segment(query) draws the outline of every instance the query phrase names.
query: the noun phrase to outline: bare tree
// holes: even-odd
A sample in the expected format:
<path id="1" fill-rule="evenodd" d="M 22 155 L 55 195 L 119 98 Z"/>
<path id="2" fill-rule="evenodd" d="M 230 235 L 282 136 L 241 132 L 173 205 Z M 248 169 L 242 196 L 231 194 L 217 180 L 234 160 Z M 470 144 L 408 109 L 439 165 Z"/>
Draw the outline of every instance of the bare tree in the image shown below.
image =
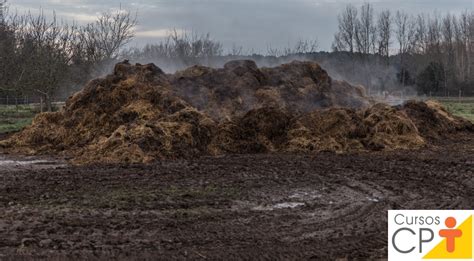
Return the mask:
<path id="1" fill-rule="evenodd" d="M 407 69 L 405 63 L 405 56 L 411 52 L 416 44 L 416 34 L 415 25 L 412 17 L 405 13 L 406 12 L 397 11 L 395 18 L 395 23 L 396 27 L 395 32 L 397 41 L 399 45 L 400 67 L 401 67 L 400 76 L 401 83 L 404 85 L 407 85 L 406 78 L 407 80 Z"/>
<path id="2" fill-rule="evenodd" d="M 6 93 L 18 94 L 18 89 L 12 84 L 18 76 L 18 70 L 11 70 L 19 66 L 16 62 L 16 50 L 15 28 L 13 24 L 8 24 L 6 20 L 7 13 L 6 10 L 6 1 L 0 0 L 0 67 L 0 91 Z"/>
<path id="3" fill-rule="evenodd" d="M 405 54 L 410 52 L 412 47 L 413 39 L 414 35 L 412 19 L 411 18 L 408 14 L 401 11 L 397 11 L 395 18 L 396 31 L 396 38 L 399 45 L 399 54 Z"/>
<path id="4" fill-rule="evenodd" d="M 378 54 L 385 58 L 386 63 L 388 64 L 389 60 L 392 29 L 392 22 L 391 13 L 389 10 L 385 10 L 380 13 L 378 17 L 377 25 L 378 33 Z"/>
<path id="5" fill-rule="evenodd" d="M 445 67 L 445 88 L 447 89 L 448 85 L 453 83 L 454 79 L 455 72 L 454 63 L 455 65 L 454 46 L 454 24 L 453 17 L 449 14 L 448 14 L 442 18 L 442 33 L 445 55 L 444 63 Z"/>
<path id="6" fill-rule="evenodd" d="M 167 37 L 159 43 L 151 44 L 147 44 L 143 49 L 133 49 L 128 51 L 125 57 L 139 61 L 154 61 L 170 69 L 171 66 L 174 70 L 185 66 L 197 64 L 203 64 L 210 65 L 211 59 L 223 55 L 223 47 L 222 43 L 211 38 L 210 34 L 199 34 L 195 32 L 189 32 L 185 30 L 178 30 L 174 29 L 169 32 Z M 243 48 L 234 46 L 231 54 L 238 55 L 242 53 Z"/>
<path id="7" fill-rule="evenodd" d="M 435 59 L 440 62 L 441 58 L 441 25 L 439 19 L 439 14 L 435 14 L 429 19 L 428 30 L 427 40 L 428 44 L 428 49 L 427 54 L 428 54 Z"/>
<path id="8" fill-rule="evenodd" d="M 40 96 L 47 106 L 47 110 L 51 111 L 53 95 L 57 95 L 59 88 L 67 95 L 71 92 L 63 91 L 74 84 L 81 84 L 90 79 L 93 65 L 99 63 L 105 59 L 112 59 L 116 58 L 120 50 L 133 37 L 133 28 L 136 24 L 136 20 L 129 13 L 122 10 L 112 14 L 103 14 L 96 22 L 80 28 L 75 24 L 70 25 L 66 23 L 58 21 L 54 13 L 50 16 L 46 16 L 41 9 L 38 15 L 34 15 L 30 12 L 22 15 L 17 13 L 11 14 L 5 12 L 5 1 L 0 0 L 1 17 L 0 30 L 0 93 L 19 96 L 26 95 Z"/>
<path id="9" fill-rule="evenodd" d="M 468 48 L 467 46 L 468 52 L 468 60 L 469 58 L 468 65 L 468 73 L 469 81 L 474 82 L 474 31 L 474 11 L 470 11 L 472 12 L 468 15 L 468 24 L 469 29 L 468 36 Z"/>
<path id="10" fill-rule="evenodd" d="M 354 49 L 355 41 L 355 32 L 358 18 L 357 9 L 352 5 L 347 5 L 343 13 L 338 16 L 338 20 L 339 26 L 338 24 L 339 31 L 336 33 L 333 45 L 333 49 L 337 51 L 347 51 L 354 54 L 355 47 Z"/>
<path id="11" fill-rule="evenodd" d="M 374 24 L 374 19 L 373 8 L 370 3 L 365 3 L 361 8 L 360 17 L 356 24 L 355 31 L 355 38 L 358 52 L 364 54 L 368 54 L 375 50 L 375 44 L 376 28 Z"/>
<path id="12" fill-rule="evenodd" d="M 461 62 L 461 68 L 463 81 L 468 81 L 470 76 L 473 74 L 471 65 L 473 53 L 472 52 L 472 44 L 474 41 L 474 34 L 470 33 L 474 29 L 473 16 L 474 18 L 474 13 L 469 14 L 466 10 L 461 15 L 459 19 L 459 32 L 458 41 L 459 47 L 461 51 L 459 59 Z"/>
<path id="13" fill-rule="evenodd" d="M 463 45 L 464 40 L 462 31 L 461 27 L 462 21 L 461 22 L 462 15 L 458 18 L 453 15 L 452 18 L 452 23 L 454 34 L 454 39 L 453 48 L 454 58 L 455 64 L 453 65 L 455 74 L 454 77 L 457 83 L 465 79 L 464 73 L 465 73 L 464 66 L 465 68 L 465 60 L 463 56 L 467 55 L 466 52 L 465 45 Z"/>
<path id="14" fill-rule="evenodd" d="M 71 61 L 70 48 L 73 38 L 77 33 L 76 27 L 58 22 L 54 13 L 51 20 L 48 20 L 41 10 L 39 15 L 35 16 L 29 13 L 21 18 L 23 24 L 22 29 L 18 34 L 22 44 L 22 66 L 19 82 L 24 90 L 30 92 L 35 92 L 44 98 L 48 111 L 52 111 L 52 96 L 66 79 L 68 75 L 69 66 Z M 25 54 L 29 58 L 23 58 Z M 28 75 L 24 75 L 27 71 Z"/>
<path id="15" fill-rule="evenodd" d="M 429 47 L 427 21 L 427 16 L 424 14 L 419 14 L 416 18 L 416 34 L 415 32 L 416 41 L 417 45 L 413 47 L 415 50 L 415 52 L 426 54 Z"/>
<path id="16" fill-rule="evenodd" d="M 6 4 L 6 0 L 0 0 L 0 26 L 3 26 L 5 21 L 5 14 Z"/>
<path id="17" fill-rule="evenodd" d="M 100 62 L 106 60 L 115 59 L 118 57 L 120 49 L 130 42 L 134 35 L 134 28 L 137 24 L 137 16 L 130 14 L 132 13 L 121 9 L 115 12 L 107 12 L 98 17 L 96 22 L 87 24 L 85 27 L 81 28 L 80 34 L 82 45 L 83 43 L 86 54 L 92 62 Z"/>
<path id="18" fill-rule="evenodd" d="M 164 46 L 166 47 L 169 57 L 179 59 L 187 63 L 194 63 L 196 59 L 206 59 L 220 55 L 222 55 L 223 51 L 221 43 L 212 39 L 209 33 L 200 35 L 194 32 L 183 31 L 179 32 L 175 29 L 169 34 Z"/>
<path id="19" fill-rule="evenodd" d="M 266 55 L 276 57 L 283 55 L 281 50 L 278 48 L 274 47 L 270 44 L 267 44 L 267 48 Z"/>
<path id="20" fill-rule="evenodd" d="M 243 53 L 243 46 L 239 45 L 236 45 L 235 42 L 232 46 L 232 47 L 229 53 L 230 56 L 241 56 Z"/>
<path id="21" fill-rule="evenodd" d="M 319 47 L 318 41 L 316 40 L 307 40 L 299 39 L 295 44 L 294 46 L 287 45 L 289 46 L 285 48 L 283 48 L 283 51 L 279 52 L 281 55 L 286 56 L 294 54 L 306 54 L 313 53 L 317 51 Z"/>
<path id="22" fill-rule="evenodd" d="M 470 62 L 468 63 L 469 65 L 469 72 L 470 80 L 473 81 L 474 81 L 474 72 L 473 74 L 474 66 L 474 12 L 473 10 L 470 14 L 469 19 L 469 44 L 468 49 Z"/>
<path id="23" fill-rule="evenodd" d="M 294 54 L 302 54 L 313 53 L 317 51 L 319 47 L 319 44 L 317 40 L 305 40 L 301 39 L 297 41 L 291 53 Z"/>

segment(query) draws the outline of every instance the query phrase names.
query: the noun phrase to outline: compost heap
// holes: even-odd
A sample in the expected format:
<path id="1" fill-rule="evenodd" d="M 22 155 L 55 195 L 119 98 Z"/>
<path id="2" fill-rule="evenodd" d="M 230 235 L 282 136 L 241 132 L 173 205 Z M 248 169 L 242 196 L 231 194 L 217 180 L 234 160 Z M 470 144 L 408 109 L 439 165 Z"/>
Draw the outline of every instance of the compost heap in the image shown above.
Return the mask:
<path id="1" fill-rule="evenodd" d="M 218 155 L 236 153 L 256 153 L 287 152 L 306 153 L 322 151 L 342 152 L 417 148 L 432 140 L 457 132 L 474 132 L 474 127 L 470 122 L 450 114 L 436 102 L 412 102 L 396 107 L 374 102 L 364 95 L 364 88 L 333 80 L 328 75 L 318 64 L 310 62 L 294 62 L 273 68 L 258 68 L 253 61 L 232 61 L 219 69 L 197 66 L 169 75 L 154 65 L 131 65 L 126 61 L 116 65 L 113 74 L 90 82 L 79 92 L 69 98 L 60 112 L 38 114 L 31 125 L 0 144 L 6 151 L 27 154 L 60 154 L 71 157 L 73 163 L 80 164 L 99 163 L 145 163 L 160 159 L 191 157 L 203 155 Z"/>

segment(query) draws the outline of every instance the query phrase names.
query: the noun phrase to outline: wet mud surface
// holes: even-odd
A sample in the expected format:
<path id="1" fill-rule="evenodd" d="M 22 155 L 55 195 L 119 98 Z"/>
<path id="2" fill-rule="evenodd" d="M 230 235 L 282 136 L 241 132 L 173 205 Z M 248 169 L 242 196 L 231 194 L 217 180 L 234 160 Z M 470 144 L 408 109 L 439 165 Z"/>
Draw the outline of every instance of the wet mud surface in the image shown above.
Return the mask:
<path id="1" fill-rule="evenodd" d="M 364 260 L 386 258 L 387 209 L 472 209 L 474 205 L 474 137 L 470 135 L 444 141 L 436 146 L 415 151 L 380 152 L 350 154 L 321 153 L 314 155 L 240 155 L 215 158 L 209 157 L 192 160 L 163 161 L 152 165 L 75 167 L 56 165 L 47 168 L 35 167 L 0 167 L 0 259 L 36 258 L 53 259 L 153 259 L 301 259 L 332 260 L 341 258 Z"/>
<path id="2" fill-rule="evenodd" d="M 20 158 L 15 156 L 0 155 L 0 169 L 5 172 L 9 171 L 28 170 L 37 170 L 52 169 L 64 167 L 68 166 L 67 162 L 63 160 L 54 159 L 50 157 L 39 157 L 35 156 L 23 157 Z"/>

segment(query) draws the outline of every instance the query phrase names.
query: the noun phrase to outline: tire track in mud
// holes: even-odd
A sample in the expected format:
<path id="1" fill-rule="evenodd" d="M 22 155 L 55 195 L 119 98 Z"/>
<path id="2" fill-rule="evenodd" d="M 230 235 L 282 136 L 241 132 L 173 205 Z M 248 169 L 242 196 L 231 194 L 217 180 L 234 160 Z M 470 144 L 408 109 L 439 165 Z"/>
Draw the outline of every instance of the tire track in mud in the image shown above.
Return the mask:
<path id="1" fill-rule="evenodd" d="M 474 147 L 474 139 L 470 137 L 455 142 L 440 145 L 441 150 L 426 149 L 417 151 L 349 154 L 342 155 L 327 153 L 312 155 L 244 155 L 159 162 L 153 165 L 70 167 L 57 169 L 1 171 L 0 203 L 0 257 L 83 257 L 126 259 L 131 256 L 170 259 L 334 259 L 338 258 L 363 259 L 385 258 L 386 254 L 386 210 L 403 208 L 434 209 L 450 208 L 459 209 L 473 208 L 473 167 L 469 154 Z"/>

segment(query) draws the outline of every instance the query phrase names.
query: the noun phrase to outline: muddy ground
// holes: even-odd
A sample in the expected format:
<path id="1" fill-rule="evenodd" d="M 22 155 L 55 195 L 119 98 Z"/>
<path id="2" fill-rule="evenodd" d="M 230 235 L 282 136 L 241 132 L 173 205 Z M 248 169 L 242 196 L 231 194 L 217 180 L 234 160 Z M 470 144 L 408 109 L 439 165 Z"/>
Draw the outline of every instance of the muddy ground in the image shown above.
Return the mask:
<path id="1" fill-rule="evenodd" d="M 50 164 L 28 167 L 11 165 L 0 168 L 0 260 L 38 258 L 53 259 L 143 259 L 312 259 L 322 260 L 343 258 L 364 260 L 386 258 L 387 209 L 472 209 L 474 205 L 474 137 L 470 135 L 444 141 L 436 146 L 415 151 L 382 152 L 339 155 L 332 153 L 321 153 L 313 156 L 301 155 L 247 155 L 158 162 L 154 165 L 73 167 Z"/>

